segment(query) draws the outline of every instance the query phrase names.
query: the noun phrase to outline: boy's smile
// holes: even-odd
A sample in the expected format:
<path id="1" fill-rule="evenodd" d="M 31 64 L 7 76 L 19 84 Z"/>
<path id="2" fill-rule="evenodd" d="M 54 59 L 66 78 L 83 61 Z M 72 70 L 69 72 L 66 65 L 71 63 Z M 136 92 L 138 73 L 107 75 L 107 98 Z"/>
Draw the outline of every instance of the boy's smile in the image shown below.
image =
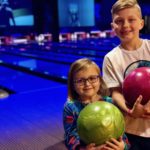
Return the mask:
<path id="1" fill-rule="evenodd" d="M 115 14 L 113 16 L 113 20 L 112 27 L 122 42 L 128 42 L 126 41 L 130 42 L 134 39 L 138 39 L 139 37 L 139 32 L 143 27 L 144 23 L 140 16 L 138 9 L 133 7 L 134 8 L 126 8 L 121 10 Z"/>

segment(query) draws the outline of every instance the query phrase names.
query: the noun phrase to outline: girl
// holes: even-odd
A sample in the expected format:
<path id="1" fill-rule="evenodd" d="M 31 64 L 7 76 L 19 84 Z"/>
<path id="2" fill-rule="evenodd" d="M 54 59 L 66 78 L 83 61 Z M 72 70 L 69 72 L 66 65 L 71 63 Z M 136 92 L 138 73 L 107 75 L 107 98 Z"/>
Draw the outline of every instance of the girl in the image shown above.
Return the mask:
<path id="1" fill-rule="evenodd" d="M 111 141 L 106 142 L 106 144 L 99 146 L 96 147 L 94 143 L 88 144 L 90 145 L 85 145 L 81 140 L 80 142 L 80 138 L 77 132 L 77 119 L 81 110 L 88 104 L 93 102 L 96 101 L 102 101 L 102 100 L 111 102 L 111 98 L 107 96 L 109 93 L 105 84 L 101 76 L 100 75 L 100 70 L 97 64 L 94 62 L 86 58 L 84 58 L 76 61 L 72 64 L 69 72 L 68 83 L 68 99 L 64 106 L 63 116 L 63 120 L 65 133 L 65 141 L 66 145 L 69 150 L 99 150 L 119 150 L 128 149 L 128 145 L 124 143 L 123 138 L 122 140 L 121 136 L 119 140 L 113 139 L 111 139 Z"/>

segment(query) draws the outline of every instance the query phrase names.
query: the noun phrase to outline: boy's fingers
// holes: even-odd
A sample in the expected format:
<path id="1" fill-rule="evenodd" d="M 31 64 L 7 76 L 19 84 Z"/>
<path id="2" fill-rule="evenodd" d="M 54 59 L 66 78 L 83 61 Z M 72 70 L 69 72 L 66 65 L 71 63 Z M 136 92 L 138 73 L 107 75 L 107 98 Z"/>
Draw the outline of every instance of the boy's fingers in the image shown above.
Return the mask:
<path id="1" fill-rule="evenodd" d="M 134 106 L 140 104 L 141 104 L 142 99 L 143 99 L 142 95 L 140 95 L 137 99 L 134 104 Z"/>
<path id="2" fill-rule="evenodd" d="M 150 115 L 150 99 L 144 106 L 144 110 L 146 115 Z"/>
<path id="3" fill-rule="evenodd" d="M 146 107 L 150 107 L 150 99 L 144 106 Z"/>
<path id="4" fill-rule="evenodd" d="M 150 114 L 146 114 L 142 115 L 142 118 L 149 119 L 150 119 Z"/>

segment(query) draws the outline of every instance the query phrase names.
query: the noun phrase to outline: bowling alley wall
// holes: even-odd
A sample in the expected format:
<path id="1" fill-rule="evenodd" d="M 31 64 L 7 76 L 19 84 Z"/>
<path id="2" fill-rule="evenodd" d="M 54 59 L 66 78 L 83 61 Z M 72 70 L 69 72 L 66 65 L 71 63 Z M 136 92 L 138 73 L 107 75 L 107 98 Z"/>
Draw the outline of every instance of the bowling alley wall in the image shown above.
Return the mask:
<path id="1" fill-rule="evenodd" d="M 15 26 L 13 23 L 11 17 L 9 20 L 10 26 L 3 25 L 4 17 L 1 12 L 0 17 L 1 17 L 0 24 L 0 35 L 17 34 L 15 33 L 27 34 L 33 32 L 38 34 L 43 33 L 52 33 L 56 39 L 60 33 L 82 31 L 89 32 L 95 30 L 111 30 L 110 22 L 111 24 L 111 14 L 110 12 L 112 4 L 117 0 L 109 0 L 109 2 L 106 0 L 21 0 L 0 0 L 0 6 L 2 6 L 2 2 L 5 1 L 8 5 L 12 11 L 15 22 Z M 150 33 L 150 2 L 147 0 L 138 0 L 139 3 L 142 9 L 143 17 L 145 24 L 144 28 L 141 32 L 148 34 Z"/>

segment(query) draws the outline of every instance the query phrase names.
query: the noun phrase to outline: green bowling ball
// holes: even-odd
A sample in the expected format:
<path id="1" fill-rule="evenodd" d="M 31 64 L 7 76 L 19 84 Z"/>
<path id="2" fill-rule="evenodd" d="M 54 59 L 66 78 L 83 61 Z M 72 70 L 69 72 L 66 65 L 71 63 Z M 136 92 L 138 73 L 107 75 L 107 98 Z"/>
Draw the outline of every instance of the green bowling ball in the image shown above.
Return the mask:
<path id="1" fill-rule="evenodd" d="M 118 108 L 112 104 L 107 102 L 102 101 L 98 101 L 87 105 L 80 113 L 77 122 L 77 127 L 80 138 L 85 144 L 96 143 L 94 144 L 99 145 L 103 144 L 111 138 L 113 138 L 117 139 L 122 135 L 123 135 L 125 129 L 125 125 L 124 118 L 122 114 Z"/>

